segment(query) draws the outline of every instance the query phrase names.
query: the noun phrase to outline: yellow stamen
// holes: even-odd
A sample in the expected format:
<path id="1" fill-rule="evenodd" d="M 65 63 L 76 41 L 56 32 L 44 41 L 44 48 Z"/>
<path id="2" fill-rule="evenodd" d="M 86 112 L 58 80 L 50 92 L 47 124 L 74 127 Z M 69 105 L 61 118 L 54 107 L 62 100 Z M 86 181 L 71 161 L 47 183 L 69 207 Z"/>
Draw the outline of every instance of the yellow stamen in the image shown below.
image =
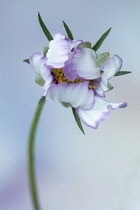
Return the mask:
<path id="1" fill-rule="evenodd" d="M 88 86 L 90 90 L 91 89 L 96 88 L 96 86 L 95 86 L 90 85 Z"/>
<path id="2" fill-rule="evenodd" d="M 59 78 L 58 83 L 62 83 L 62 78 Z"/>
<path id="3" fill-rule="evenodd" d="M 66 79 L 67 78 L 63 77 L 63 81 L 66 81 Z"/>
<path id="4" fill-rule="evenodd" d="M 58 71 L 59 73 L 62 72 L 62 69 L 57 69 L 57 73 Z"/>
<path id="5" fill-rule="evenodd" d="M 76 83 L 80 83 L 86 81 L 88 81 L 89 85 L 89 87 L 88 85 L 89 89 L 92 89 L 97 87 L 90 84 L 92 84 L 92 80 L 85 79 L 81 79 L 81 80 L 77 78 L 75 80 L 71 81 L 67 79 L 66 78 L 63 71 L 61 70 L 63 69 L 53 69 L 54 71 L 54 75 L 55 73 L 56 78 L 58 81 L 58 83 L 67 82 L 65 83 L 71 84 Z"/>
<path id="6" fill-rule="evenodd" d="M 67 83 L 70 83 L 72 81 L 68 80 L 67 79 Z"/>
<path id="7" fill-rule="evenodd" d="M 59 77 L 63 77 L 63 75 L 65 74 L 61 73 L 60 72 Z"/>
<path id="8" fill-rule="evenodd" d="M 56 75 L 58 78 L 60 74 L 57 72 Z"/>

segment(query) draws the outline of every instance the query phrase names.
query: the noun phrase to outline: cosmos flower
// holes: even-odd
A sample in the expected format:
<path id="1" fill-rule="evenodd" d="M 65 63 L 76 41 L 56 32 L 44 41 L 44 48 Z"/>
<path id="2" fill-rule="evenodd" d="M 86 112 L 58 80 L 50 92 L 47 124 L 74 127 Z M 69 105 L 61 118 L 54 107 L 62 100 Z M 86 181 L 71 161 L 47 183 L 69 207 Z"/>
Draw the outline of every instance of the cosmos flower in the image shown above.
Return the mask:
<path id="1" fill-rule="evenodd" d="M 119 72 L 122 66 L 122 60 L 119 56 L 115 55 L 110 58 L 108 53 L 108 58 L 106 62 L 101 62 L 99 66 L 97 60 L 101 57 L 94 50 L 90 48 L 89 44 L 86 45 L 83 41 L 79 40 L 72 40 L 65 37 L 65 35 L 59 32 L 55 32 L 53 35 L 53 40 L 49 41 L 49 46 L 45 54 L 39 53 L 34 53 L 30 58 L 30 64 L 34 69 L 41 81 L 44 89 L 44 95 L 48 101 L 49 97 L 50 98 L 60 103 L 66 107 L 71 107 L 75 108 L 77 114 L 83 123 L 92 128 L 97 128 L 100 121 L 104 120 L 108 118 L 110 114 L 109 109 L 113 109 L 122 108 L 126 107 L 127 103 L 111 103 L 105 100 L 104 99 L 106 90 L 107 91 L 113 88 L 109 82 L 109 80 L 118 72 Z"/>
<path id="2" fill-rule="evenodd" d="M 112 103 L 105 100 L 106 92 L 110 91 L 113 87 L 110 82 L 110 79 L 115 76 L 118 76 L 130 73 L 129 71 L 120 71 L 122 64 L 122 59 L 117 55 L 110 56 L 109 52 L 100 53 L 96 53 L 110 32 L 111 28 L 108 29 L 92 47 L 90 42 L 84 42 L 81 40 L 75 40 L 67 24 L 63 20 L 63 23 L 67 36 L 59 32 L 54 32 L 52 36 L 38 12 L 38 19 L 41 27 L 45 35 L 49 42 L 49 46 L 44 48 L 43 53 L 34 53 L 29 59 L 25 59 L 24 62 L 29 63 L 36 73 L 35 82 L 44 88 L 43 95 L 40 99 L 34 116 L 29 135 L 28 158 L 28 163 L 30 187 L 34 209 L 40 209 L 40 205 L 38 201 L 37 190 L 35 179 L 34 154 L 34 150 L 36 131 L 40 116 L 46 100 L 52 99 L 65 107 L 71 107 L 76 122 L 80 130 L 85 134 L 81 121 L 89 127 L 96 129 L 100 122 L 108 118 L 110 114 L 110 109 L 114 110 L 119 108 L 123 108 L 128 105 L 125 103 Z"/>

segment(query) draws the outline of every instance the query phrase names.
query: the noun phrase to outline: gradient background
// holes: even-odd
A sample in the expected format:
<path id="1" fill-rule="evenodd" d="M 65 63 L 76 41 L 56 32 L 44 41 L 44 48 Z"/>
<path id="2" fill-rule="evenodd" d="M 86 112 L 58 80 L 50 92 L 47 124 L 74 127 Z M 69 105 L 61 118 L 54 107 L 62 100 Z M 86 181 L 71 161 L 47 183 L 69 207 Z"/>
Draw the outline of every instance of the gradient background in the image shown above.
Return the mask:
<path id="1" fill-rule="evenodd" d="M 41 14 L 42 18 L 51 32 L 55 30 L 64 31 L 62 24 L 62 19 L 68 24 L 74 35 L 75 39 L 81 39 L 85 41 L 90 41 L 94 44 L 103 33 L 110 27 L 112 27 L 112 31 L 98 52 L 108 51 L 112 54 L 118 54 L 124 61 L 122 70 L 133 71 L 132 74 L 112 79 L 112 83 L 115 88 L 107 94 L 107 99 L 113 102 L 121 102 L 126 101 L 129 106 L 125 109 L 120 109 L 111 113 L 111 117 L 107 120 L 101 123 L 98 129 L 94 130 L 85 126 L 84 127 L 86 135 L 82 135 L 75 122 L 70 109 L 65 109 L 60 105 L 51 101 L 47 102 L 42 114 L 37 134 L 36 143 L 36 163 L 38 187 L 42 210 L 136 210 L 140 210 L 140 122 L 139 118 L 140 112 L 140 96 L 139 92 L 140 74 L 139 64 L 140 56 L 139 50 L 140 28 L 140 4 L 139 0 L 128 1 L 124 0 L 113 1 L 109 0 L 99 1 L 91 0 L 72 1 L 57 0 L 45 1 L 29 0 L 19 1 L 18 0 L 6 1 L 0 0 L 0 26 L 1 24 L 0 36 L 0 126 L 0 210 L 33 210 L 30 198 L 27 173 L 27 141 L 28 133 L 33 115 L 38 101 L 42 92 L 42 88 L 35 84 L 34 80 L 35 74 L 31 67 L 21 61 L 36 52 L 41 52 L 44 46 L 49 45 L 39 25 L 37 18 L 38 10 Z"/>

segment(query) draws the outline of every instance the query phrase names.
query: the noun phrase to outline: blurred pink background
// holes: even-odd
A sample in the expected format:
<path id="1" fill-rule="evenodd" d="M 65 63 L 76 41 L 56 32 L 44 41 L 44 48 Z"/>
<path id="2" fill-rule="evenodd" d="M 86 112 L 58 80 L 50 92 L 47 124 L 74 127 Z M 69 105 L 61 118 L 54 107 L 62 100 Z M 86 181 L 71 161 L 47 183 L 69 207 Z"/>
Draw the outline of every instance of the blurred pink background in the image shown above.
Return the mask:
<path id="1" fill-rule="evenodd" d="M 70 109 L 65 109 L 60 105 L 51 101 L 47 102 L 43 111 L 38 129 L 36 141 L 36 160 L 37 178 L 39 194 L 42 210 L 120 210 L 140 210 L 140 152 L 140 96 L 139 92 L 140 76 L 139 62 L 140 12 L 140 3 L 138 0 L 130 1 L 123 0 L 113 1 L 109 0 L 101 1 L 87 0 L 76 1 L 58 0 L 46 1 L 28 0 L 20 1 L 15 0 L 11 1 L 0 1 L 0 22 L 1 28 L 0 37 L 1 42 L 0 53 L 1 57 L 0 78 L 0 118 L 1 122 L 0 143 L 0 210 L 33 210 L 29 191 L 27 171 L 27 143 L 28 134 L 33 115 L 38 101 L 42 93 L 42 88 L 36 85 L 34 81 L 35 74 L 31 67 L 22 61 L 30 56 L 35 52 L 41 52 L 44 46 L 49 45 L 39 25 L 37 18 L 38 11 L 51 32 L 55 30 L 64 31 L 62 24 L 62 19 L 68 24 L 74 35 L 75 39 L 81 39 L 85 41 L 91 41 L 93 45 L 98 39 L 108 28 L 112 27 L 112 31 L 98 52 L 108 51 L 112 54 L 118 54 L 124 61 L 122 70 L 131 71 L 134 73 L 125 76 L 113 78 L 112 82 L 114 89 L 107 94 L 107 99 L 113 102 L 128 102 L 128 108 L 111 112 L 111 117 L 107 120 L 101 123 L 98 129 L 94 130 L 85 126 L 84 127 L 86 135 L 82 135 L 75 122 Z"/>

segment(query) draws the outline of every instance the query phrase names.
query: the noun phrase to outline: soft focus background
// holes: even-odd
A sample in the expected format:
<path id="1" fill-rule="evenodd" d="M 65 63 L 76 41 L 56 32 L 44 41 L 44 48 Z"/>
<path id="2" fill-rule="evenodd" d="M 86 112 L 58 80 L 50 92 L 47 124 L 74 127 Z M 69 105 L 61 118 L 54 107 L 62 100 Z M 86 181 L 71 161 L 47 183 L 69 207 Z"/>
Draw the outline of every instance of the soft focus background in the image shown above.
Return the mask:
<path id="1" fill-rule="evenodd" d="M 133 71 L 133 73 L 125 76 L 113 78 L 112 83 L 115 88 L 107 94 L 107 99 L 113 102 L 122 102 L 126 101 L 129 106 L 125 109 L 121 109 L 111 112 L 111 117 L 107 120 L 101 123 L 98 129 L 94 130 L 85 126 L 84 127 L 86 135 L 82 135 L 75 122 L 70 109 L 65 109 L 60 105 L 51 101 L 47 102 L 43 111 L 38 129 L 36 141 L 36 163 L 38 187 L 42 210 L 140 210 L 140 122 L 139 118 L 140 114 L 140 96 L 139 92 L 140 74 L 139 64 L 140 14 L 140 4 L 139 0 L 135 0 L 131 1 L 123 0 L 114 1 L 110 0 L 101 1 L 89 0 L 70 1 L 58 0 L 45 1 L 29 0 L 20 1 L 16 0 L 8 1 L 0 1 L 0 26 L 1 24 L 0 36 L 0 127 L 0 210 L 33 210 L 29 191 L 27 171 L 27 139 L 30 126 L 37 103 L 42 93 L 42 88 L 37 85 L 34 81 L 35 74 L 32 68 L 27 64 L 22 62 L 24 58 L 28 58 L 35 52 L 41 52 L 44 46 L 48 46 L 48 42 L 42 31 L 38 22 L 37 15 L 39 11 L 45 23 L 51 32 L 55 30 L 64 31 L 62 24 L 62 19 L 69 25 L 76 39 L 81 39 L 85 41 L 90 41 L 94 44 L 103 33 L 110 27 L 112 27 L 112 31 L 98 52 L 108 51 L 112 54 L 118 54 L 124 61 L 122 70 Z"/>

